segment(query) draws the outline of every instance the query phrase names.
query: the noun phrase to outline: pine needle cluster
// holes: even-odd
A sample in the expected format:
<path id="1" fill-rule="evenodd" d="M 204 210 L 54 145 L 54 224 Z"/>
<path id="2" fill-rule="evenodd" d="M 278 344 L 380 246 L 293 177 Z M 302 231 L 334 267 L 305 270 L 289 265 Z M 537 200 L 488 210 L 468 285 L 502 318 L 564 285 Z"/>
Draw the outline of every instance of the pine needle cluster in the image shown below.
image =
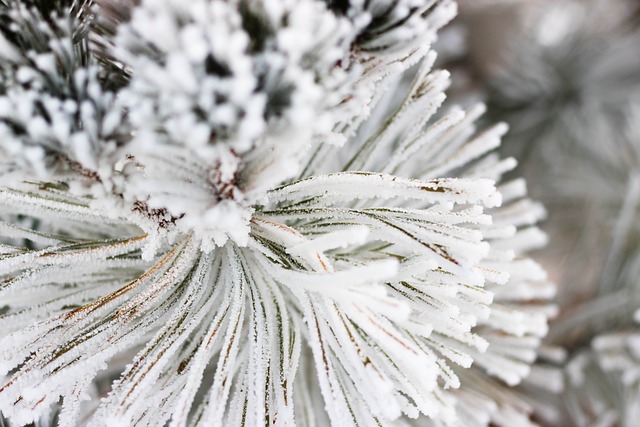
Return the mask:
<path id="1" fill-rule="evenodd" d="M 503 180 L 516 163 L 494 153 L 506 128 L 502 123 L 478 132 L 474 124 L 484 107 L 439 111 L 449 80 L 448 72 L 431 69 L 436 55 L 429 49 L 439 29 L 456 14 L 452 1 L 191 0 L 5 1 L 0 2 L 0 376 L 0 410 L 12 425 L 53 422 L 59 425 L 212 426 L 260 425 L 373 426 L 410 422 L 442 426 L 524 425 L 531 408 L 509 392 L 529 374 L 553 308 L 549 301 L 555 292 L 544 271 L 526 253 L 547 241 L 535 225 L 545 211 L 527 198 L 523 179 Z"/>

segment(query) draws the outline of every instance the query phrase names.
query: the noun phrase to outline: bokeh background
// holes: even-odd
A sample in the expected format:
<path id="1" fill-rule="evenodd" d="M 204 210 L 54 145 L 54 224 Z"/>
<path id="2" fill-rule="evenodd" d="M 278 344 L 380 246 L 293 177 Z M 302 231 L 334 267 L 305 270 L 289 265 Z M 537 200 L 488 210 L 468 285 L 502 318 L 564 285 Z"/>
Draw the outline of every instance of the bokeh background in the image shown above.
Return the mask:
<path id="1" fill-rule="evenodd" d="M 543 226 L 549 237 L 548 247 L 536 255 L 558 287 L 557 311 L 540 358 L 530 381 L 519 390 L 534 414 L 531 421 L 547 426 L 637 426 L 640 421 L 640 198 L 640 2 L 636 0 L 459 0 L 460 15 L 443 33 L 435 49 L 440 52 L 439 66 L 453 72 L 450 102 L 467 105 L 481 101 L 488 105 L 487 122 L 505 121 L 511 128 L 503 143 L 503 155 L 516 157 L 520 165 L 516 173 L 526 177 L 531 195 L 545 204 L 549 215 Z"/>

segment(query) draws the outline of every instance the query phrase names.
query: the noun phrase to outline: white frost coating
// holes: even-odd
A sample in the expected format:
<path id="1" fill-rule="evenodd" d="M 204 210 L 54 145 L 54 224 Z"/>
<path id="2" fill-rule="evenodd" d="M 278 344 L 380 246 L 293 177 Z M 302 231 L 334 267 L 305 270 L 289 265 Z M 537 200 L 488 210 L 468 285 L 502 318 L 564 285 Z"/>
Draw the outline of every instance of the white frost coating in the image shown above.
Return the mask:
<path id="1" fill-rule="evenodd" d="M 359 172 L 347 172 L 316 177 L 290 184 L 269 193 L 269 203 L 276 203 L 282 201 L 315 197 L 308 205 L 319 203 L 323 205 L 330 205 L 348 200 L 370 198 L 391 198 L 400 197 L 408 199 L 414 199 L 433 203 L 445 201 L 450 201 L 458 203 L 482 203 L 488 207 L 499 206 L 501 199 L 500 194 L 496 192 L 492 181 L 481 179 L 472 180 L 452 179 L 445 179 L 433 181 L 426 181 L 405 179 L 390 175 Z"/>
<path id="2" fill-rule="evenodd" d="M 13 34 L 0 23 L 0 303 L 0 410 L 16 424 L 40 420 L 52 411 L 63 424 L 155 426 L 298 425 L 369 426 L 403 424 L 406 418 L 429 417 L 432 424 L 482 426 L 527 420 L 530 408 L 512 402 L 503 382 L 516 385 L 528 374 L 554 308 L 546 302 L 555 292 L 542 269 L 525 254 L 545 241 L 535 226 L 545 210 L 527 199 L 524 182 L 501 183 L 516 163 L 492 153 L 505 129 L 502 124 L 477 133 L 473 123 L 484 110 L 482 105 L 465 112 L 456 107 L 432 124 L 450 81 L 448 71 L 431 71 L 436 56 L 428 47 L 456 9 L 451 0 L 378 0 L 341 3 L 306 0 L 98 2 L 95 17 L 82 10 L 58 11 L 61 18 L 46 19 L 16 0 L 8 0 L 6 20 L 24 32 Z M 420 61 L 410 83 L 402 73 Z"/>
<path id="3" fill-rule="evenodd" d="M 369 233 L 369 228 L 362 226 L 355 226 L 335 232 L 325 234 L 315 239 L 292 246 L 286 249 L 287 253 L 294 255 L 309 251 L 318 252 L 324 252 L 331 249 L 346 248 L 351 245 L 365 243 Z"/>
<path id="4" fill-rule="evenodd" d="M 320 2 L 309 1 L 289 2 L 285 10 L 266 3 L 247 6 L 241 13 L 236 6 L 222 2 L 198 0 L 187 5 L 179 1 L 146 1 L 133 12 L 131 21 L 120 28 L 112 53 L 136 71 L 129 86 L 122 91 L 119 104 L 128 110 L 129 117 L 137 132 L 126 149 L 145 170 L 135 187 L 129 184 L 125 199 L 146 201 L 152 209 L 167 209 L 181 231 L 193 230 L 202 238 L 205 250 L 224 245 L 228 237 L 244 246 L 249 232 L 250 205 L 264 197 L 264 191 L 293 176 L 297 171 L 296 163 L 308 147 L 308 139 L 330 132 L 333 119 L 326 110 L 340 102 L 340 90 L 327 97 L 324 90 L 346 79 L 341 69 L 322 74 L 330 64 L 340 60 L 343 53 L 338 47 L 348 39 L 348 22 L 333 17 Z M 176 181 L 174 170 L 154 167 L 155 159 L 178 148 L 184 161 L 208 173 L 186 183 L 167 199 L 165 182 Z M 274 31 L 269 40 L 263 40 L 264 36 L 248 33 L 244 26 L 251 19 L 263 19 Z M 157 54 L 140 55 L 138 50 L 153 42 L 164 59 L 158 62 Z M 252 54 L 253 44 L 264 43 L 264 50 Z M 193 191 L 207 190 L 199 201 L 193 197 Z M 194 188 L 185 193 L 185 186 Z M 158 181 L 157 190 L 150 191 Z M 308 60 L 313 51 L 313 61 Z"/>

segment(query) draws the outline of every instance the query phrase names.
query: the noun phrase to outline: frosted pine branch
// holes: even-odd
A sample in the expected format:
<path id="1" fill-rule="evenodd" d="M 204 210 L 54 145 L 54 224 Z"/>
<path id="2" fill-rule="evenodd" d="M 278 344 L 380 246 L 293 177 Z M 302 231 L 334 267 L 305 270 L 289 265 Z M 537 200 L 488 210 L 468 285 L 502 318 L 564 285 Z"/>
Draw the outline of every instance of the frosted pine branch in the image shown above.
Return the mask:
<path id="1" fill-rule="evenodd" d="M 502 124 L 477 133 L 473 123 L 484 107 L 435 114 L 449 85 L 447 72 L 431 70 L 434 56 L 427 47 L 456 10 L 450 1 L 337 3 L 312 0 L 244 2 L 149 0 L 90 4 L 34 2 L 28 5 L 11 0 L 1 3 L 0 54 L 3 58 L 0 98 L 0 276 L 0 373 L 6 377 L 0 388 L 0 411 L 15 425 L 46 421 L 52 414 L 60 425 L 388 425 L 412 418 L 435 425 L 508 425 L 528 419 L 530 408 L 511 396 L 509 389 L 528 375 L 547 325 L 554 288 L 526 252 L 545 244 L 545 236 L 534 226 L 545 210 L 527 198 L 523 180 L 501 180 L 516 164 L 493 153 L 506 129 Z M 406 72 L 415 75 L 408 88 L 397 81 Z M 16 33 L 17 25 L 28 25 L 31 31 Z M 395 90 L 395 101 L 382 96 Z"/>

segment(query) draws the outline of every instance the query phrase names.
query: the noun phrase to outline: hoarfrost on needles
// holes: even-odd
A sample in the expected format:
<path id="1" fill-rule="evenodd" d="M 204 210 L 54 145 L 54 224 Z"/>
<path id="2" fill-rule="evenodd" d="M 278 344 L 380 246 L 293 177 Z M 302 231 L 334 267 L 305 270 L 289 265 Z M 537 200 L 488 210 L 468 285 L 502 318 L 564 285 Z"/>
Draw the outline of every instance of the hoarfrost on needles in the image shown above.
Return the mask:
<path id="1" fill-rule="evenodd" d="M 431 69 L 435 56 L 428 49 L 438 30 L 455 15 L 455 3 L 446 0 L 349 2 L 168 0 L 60 2 L 0 2 L 0 172 L 1 300 L 0 373 L 6 377 L 0 389 L 0 411 L 17 425 L 56 419 L 59 425 L 325 425 L 389 425 L 415 418 L 434 425 L 510 425 L 528 419 L 530 410 L 508 390 L 528 375 L 550 315 L 553 287 L 527 252 L 546 243 L 535 224 L 545 213 L 541 206 L 527 199 L 524 183 L 501 179 L 516 163 L 492 153 L 507 128 L 501 124 L 478 133 L 473 123 L 484 107 L 438 113 L 449 74 Z"/>

